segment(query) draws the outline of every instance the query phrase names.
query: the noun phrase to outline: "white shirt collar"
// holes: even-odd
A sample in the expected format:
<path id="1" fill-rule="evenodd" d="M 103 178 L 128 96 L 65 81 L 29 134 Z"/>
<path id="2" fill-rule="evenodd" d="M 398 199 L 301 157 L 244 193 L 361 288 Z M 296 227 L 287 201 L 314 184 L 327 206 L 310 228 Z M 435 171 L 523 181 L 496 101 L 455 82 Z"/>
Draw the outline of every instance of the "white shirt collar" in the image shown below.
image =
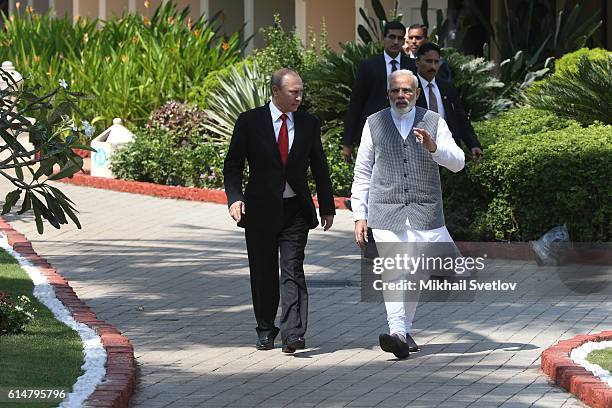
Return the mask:
<path id="1" fill-rule="evenodd" d="M 397 53 L 399 54 L 394 58 L 393 58 L 386 53 L 386 51 L 383 52 L 386 64 L 387 65 L 389 65 L 393 59 L 394 60 L 398 63 L 398 70 L 400 67 L 401 62 L 400 59 L 401 53 Z"/>
<path id="2" fill-rule="evenodd" d="M 280 118 L 283 113 L 283 112 L 278 109 L 272 100 L 270 100 L 269 106 L 271 113 L 273 122 L 276 122 Z M 293 112 L 286 112 L 289 121 L 293 122 Z"/>
<path id="3" fill-rule="evenodd" d="M 418 73 L 418 77 L 421 82 L 422 87 L 423 89 L 427 89 L 427 87 L 430 82 L 419 74 Z M 435 89 L 437 86 L 435 77 L 434 77 L 431 82 L 434 86 Z"/>

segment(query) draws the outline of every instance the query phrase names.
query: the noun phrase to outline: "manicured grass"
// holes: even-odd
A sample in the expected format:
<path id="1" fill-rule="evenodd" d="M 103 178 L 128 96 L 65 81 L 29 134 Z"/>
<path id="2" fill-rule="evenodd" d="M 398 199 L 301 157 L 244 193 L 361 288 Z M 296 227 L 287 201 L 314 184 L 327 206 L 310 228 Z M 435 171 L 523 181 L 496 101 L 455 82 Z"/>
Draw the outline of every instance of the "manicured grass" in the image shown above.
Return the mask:
<path id="1" fill-rule="evenodd" d="M 598 350 L 593 351 L 586 357 L 588 362 L 596 364 L 609 371 L 612 372 L 612 348 L 606 348 L 608 349 Z"/>
<path id="2" fill-rule="evenodd" d="M 82 373 L 83 353 L 81 340 L 77 333 L 55 319 L 49 309 L 39 303 L 32 293 L 33 285 L 27 274 L 10 255 L 0 248 L 0 290 L 17 295 L 25 295 L 29 297 L 38 311 L 35 317 L 26 328 L 25 334 L 0 336 L 0 390 L 15 389 L 65 388 L 69 393 L 78 376 Z M 32 406 L 38 407 L 57 406 L 58 402 L 33 404 L 25 403 L 15 404 L 21 408 Z M 0 402 L 0 407 L 15 406 L 14 403 Z"/>

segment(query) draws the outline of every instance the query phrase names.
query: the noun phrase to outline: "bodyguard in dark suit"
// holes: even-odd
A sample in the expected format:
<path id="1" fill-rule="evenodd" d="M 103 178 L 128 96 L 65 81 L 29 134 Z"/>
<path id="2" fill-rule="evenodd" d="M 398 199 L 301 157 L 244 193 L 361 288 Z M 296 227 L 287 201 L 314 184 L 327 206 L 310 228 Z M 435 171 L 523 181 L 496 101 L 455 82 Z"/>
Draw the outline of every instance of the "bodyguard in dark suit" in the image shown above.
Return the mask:
<path id="1" fill-rule="evenodd" d="M 422 45 L 428 42 L 428 27 L 422 24 L 413 24 L 408 27 L 406 34 L 405 43 L 403 49 L 407 56 L 412 59 L 416 59 L 418 48 Z M 437 77 L 452 82 L 452 73 L 448 64 L 441 55 Z"/>
<path id="2" fill-rule="evenodd" d="M 257 326 L 258 338 L 256 348 L 260 350 L 274 349 L 274 340 L 279 332 L 275 322 L 280 297 L 282 304 L 280 327 L 284 352 L 291 353 L 306 346 L 304 336 L 307 329 L 308 297 L 303 267 L 304 253 L 309 230 L 319 225 L 307 180 L 307 171 L 309 166 L 315 179 L 322 227 L 327 231 L 332 225 L 335 212 L 331 181 L 321 142 L 319 121 L 313 116 L 298 109 L 302 101 L 303 84 L 297 72 L 287 69 L 281 69 L 273 74 L 271 80 L 272 100 L 268 104 L 243 113 L 237 119 L 224 165 L 225 188 L 231 217 L 244 228 L 249 262 L 252 297 Z M 249 165 L 249 178 L 244 194 L 242 188 L 245 159 Z M 280 291 L 279 286 L 279 251 L 280 255 Z"/>
<path id="3" fill-rule="evenodd" d="M 437 112 L 445 119 L 456 143 L 461 147 L 461 141 L 465 144 L 475 159 L 480 159 L 483 155 L 482 147 L 466 114 L 456 90 L 450 82 L 436 77 L 440 64 L 440 47 L 434 43 L 425 43 L 418 48 L 416 61 L 419 83 L 420 95 L 417 101 L 418 106 Z"/>
<path id="4" fill-rule="evenodd" d="M 359 144 L 364 125 L 367 117 L 389 106 L 387 94 L 387 79 L 391 72 L 400 69 L 406 69 L 416 72 L 415 62 L 401 52 L 406 30 L 404 25 L 397 21 L 389 21 L 384 28 L 384 53 L 362 61 L 359 67 L 352 90 L 349 107 L 346 118 L 343 139 L 344 157 L 347 162 L 351 162 L 354 146 Z"/>

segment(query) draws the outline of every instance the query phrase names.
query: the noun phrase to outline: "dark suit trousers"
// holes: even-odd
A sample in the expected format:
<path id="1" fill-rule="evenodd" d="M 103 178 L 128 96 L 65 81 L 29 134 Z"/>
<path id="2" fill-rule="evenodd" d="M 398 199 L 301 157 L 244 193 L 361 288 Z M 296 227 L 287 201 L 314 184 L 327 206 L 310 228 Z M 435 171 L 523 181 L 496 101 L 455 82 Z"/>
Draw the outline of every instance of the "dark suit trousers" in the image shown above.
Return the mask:
<path id="1" fill-rule="evenodd" d="M 283 340 L 289 335 L 304 336 L 307 325 L 308 303 L 308 296 L 303 266 L 305 248 L 309 231 L 308 212 L 302 208 L 298 198 L 284 199 L 283 227 L 280 231 L 246 228 L 245 232 L 249 263 L 253 305 L 256 319 L 258 325 L 256 329 L 259 334 L 267 333 L 274 329 L 274 324 L 279 302 L 279 295 L 282 302 L 282 313 L 280 321 L 280 327 Z M 279 251 L 280 253 L 280 294 L 279 291 Z"/>

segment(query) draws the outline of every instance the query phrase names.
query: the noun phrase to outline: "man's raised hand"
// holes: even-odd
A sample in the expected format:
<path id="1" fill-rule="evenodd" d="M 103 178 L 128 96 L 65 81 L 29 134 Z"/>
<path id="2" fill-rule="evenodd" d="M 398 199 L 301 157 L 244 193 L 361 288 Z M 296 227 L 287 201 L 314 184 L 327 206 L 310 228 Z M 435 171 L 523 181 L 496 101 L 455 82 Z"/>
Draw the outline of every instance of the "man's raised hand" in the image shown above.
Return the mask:
<path id="1" fill-rule="evenodd" d="M 435 142 L 429 132 L 424 129 L 418 128 L 413 128 L 414 134 L 415 132 L 416 141 L 423 144 L 423 147 L 427 149 L 430 153 L 434 153 L 437 149 L 437 146 Z"/>

